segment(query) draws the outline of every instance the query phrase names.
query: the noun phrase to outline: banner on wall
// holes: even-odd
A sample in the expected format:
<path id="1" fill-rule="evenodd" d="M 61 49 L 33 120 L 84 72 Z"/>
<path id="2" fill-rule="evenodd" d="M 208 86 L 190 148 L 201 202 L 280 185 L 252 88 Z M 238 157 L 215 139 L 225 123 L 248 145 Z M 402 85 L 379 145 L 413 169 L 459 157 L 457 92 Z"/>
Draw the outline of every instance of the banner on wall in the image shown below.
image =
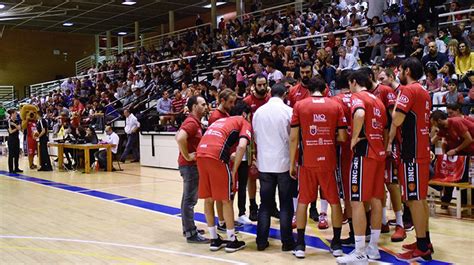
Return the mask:
<path id="1" fill-rule="evenodd" d="M 437 155 L 435 165 L 435 174 L 433 180 L 445 182 L 459 182 L 462 178 L 466 170 L 467 170 L 465 166 L 467 157 L 465 156 L 449 156 L 445 154 L 443 155 Z"/>

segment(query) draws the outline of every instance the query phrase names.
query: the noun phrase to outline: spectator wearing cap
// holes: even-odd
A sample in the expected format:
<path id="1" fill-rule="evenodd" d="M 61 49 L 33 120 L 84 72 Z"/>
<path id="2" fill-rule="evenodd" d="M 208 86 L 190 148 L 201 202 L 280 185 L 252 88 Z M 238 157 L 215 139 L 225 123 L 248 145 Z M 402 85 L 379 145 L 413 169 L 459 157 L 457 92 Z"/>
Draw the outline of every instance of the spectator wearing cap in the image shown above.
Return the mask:
<path id="1" fill-rule="evenodd" d="M 253 117 L 252 125 L 255 135 L 255 142 L 258 147 L 257 158 L 257 167 L 259 171 L 260 191 L 261 203 L 258 216 L 257 236 L 256 240 L 258 250 L 263 250 L 269 245 L 268 240 L 270 225 L 270 219 L 274 206 L 276 188 L 278 187 L 280 211 L 280 230 L 283 249 L 292 250 L 295 244 L 292 232 L 292 219 L 294 212 L 292 197 L 296 194 L 296 181 L 290 177 L 289 170 L 290 166 L 289 155 L 289 134 L 292 111 L 292 109 L 283 102 L 288 91 L 284 84 L 280 83 L 274 85 L 271 89 L 272 98 L 269 99 L 268 103 L 257 109 Z"/>

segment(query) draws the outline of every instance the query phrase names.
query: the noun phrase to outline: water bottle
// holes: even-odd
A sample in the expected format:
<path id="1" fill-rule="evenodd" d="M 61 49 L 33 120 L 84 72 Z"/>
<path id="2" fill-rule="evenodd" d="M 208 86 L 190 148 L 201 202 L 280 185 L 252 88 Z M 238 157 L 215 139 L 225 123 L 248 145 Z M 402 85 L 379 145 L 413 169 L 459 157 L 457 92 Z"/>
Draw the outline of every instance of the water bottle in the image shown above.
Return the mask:
<path id="1" fill-rule="evenodd" d="M 436 207 L 435 203 L 434 198 L 435 197 L 434 192 L 431 192 L 429 199 L 429 208 L 430 216 L 433 217 L 436 215 Z"/>

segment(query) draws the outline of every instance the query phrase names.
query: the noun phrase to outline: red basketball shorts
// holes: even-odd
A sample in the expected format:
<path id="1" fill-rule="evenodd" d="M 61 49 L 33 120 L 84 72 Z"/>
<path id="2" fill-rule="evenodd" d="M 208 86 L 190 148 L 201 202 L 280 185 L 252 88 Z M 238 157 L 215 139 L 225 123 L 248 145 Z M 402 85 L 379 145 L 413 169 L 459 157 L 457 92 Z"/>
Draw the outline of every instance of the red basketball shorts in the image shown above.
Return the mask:
<path id="1" fill-rule="evenodd" d="M 28 155 L 35 155 L 37 150 L 37 144 L 36 140 L 32 137 L 28 137 L 27 140 L 27 145 Z"/>
<path id="2" fill-rule="evenodd" d="M 337 186 L 335 172 L 319 172 L 313 169 L 306 167 L 301 166 L 299 169 L 299 180 L 298 178 L 299 189 L 298 202 L 304 204 L 309 204 L 317 199 L 318 186 L 320 187 L 325 199 L 331 204 L 339 204 L 339 199 Z"/>
<path id="3" fill-rule="evenodd" d="M 428 187 L 429 177 L 429 163 L 419 163 L 412 161 L 406 161 L 402 160 L 399 170 L 399 180 L 402 187 L 402 199 L 406 201 L 407 200 L 423 200 L 427 198 Z"/>
<path id="4" fill-rule="evenodd" d="M 370 200 L 373 198 L 383 199 L 385 193 L 384 184 L 384 177 L 385 161 L 380 161 L 366 157 L 356 156 L 352 158 L 350 177 L 350 201 L 363 201 L 365 202 Z"/>
<path id="5" fill-rule="evenodd" d="M 233 200 L 234 193 L 232 190 L 232 177 L 231 170 L 228 164 L 216 159 L 203 157 L 197 157 L 197 164 L 199 175 L 198 197 L 202 199 L 211 198 L 214 200 L 220 201 Z"/>

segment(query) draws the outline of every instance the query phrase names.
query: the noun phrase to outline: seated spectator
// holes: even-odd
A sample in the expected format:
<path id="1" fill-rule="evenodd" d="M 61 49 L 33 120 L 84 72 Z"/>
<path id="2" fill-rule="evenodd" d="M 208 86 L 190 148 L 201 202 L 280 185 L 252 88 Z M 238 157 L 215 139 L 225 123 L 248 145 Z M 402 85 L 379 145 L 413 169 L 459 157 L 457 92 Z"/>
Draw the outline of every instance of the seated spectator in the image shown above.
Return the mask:
<path id="1" fill-rule="evenodd" d="M 448 93 L 446 93 L 443 97 L 443 104 L 448 104 L 446 105 L 453 104 L 463 104 L 464 100 L 462 93 L 458 92 L 458 84 L 457 80 L 453 79 L 452 78 L 449 82 L 448 80 Z"/>
<path id="2" fill-rule="evenodd" d="M 371 25 L 372 26 L 368 26 L 367 31 L 368 36 L 366 42 L 365 46 L 361 49 L 362 53 L 361 58 L 363 63 L 367 63 L 369 62 L 372 51 L 381 40 L 382 36 L 376 32 L 375 27 Z"/>
<path id="3" fill-rule="evenodd" d="M 398 34 L 397 33 L 392 31 L 392 30 L 389 26 L 385 26 L 383 30 L 383 36 L 380 42 L 376 45 L 372 51 L 371 57 L 370 58 L 371 62 L 375 62 L 375 58 L 379 53 L 382 58 L 386 57 L 385 56 L 385 51 L 386 47 L 394 47 L 398 46 L 400 42 L 400 38 Z"/>
<path id="4" fill-rule="evenodd" d="M 274 64 L 273 62 L 269 62 L 266 67 L 266 70 L 268 74 L 268 80 L 270 85 L 272 85 L 276 83 L 279 83 L 284 76 L 280 70 L 276 69 Z"/>
<path id="5" fill-rule="evenodd" d="M 387 47 L 385 53 L 385 58 L 383 59 L 382 66 L 384 68 L 390 68 L 393 70 L 397 69 L 401 63 L 402 60 L 397 56 L 395 54 L 392 47 Z"/>
<path id="6" fill-rule="evenodd" d="M 438 77 L 436 69 L 433 67 L 429 67 L 426 71 L 426 82 L 425 84 L 426 88 L 430 94 L 431 95 L 440 91 L 444 89 L 443 88 L 444 82 L 442 78 Z"/>
<path id="7" fill-rule="evenodd" d="M 213 74 L 213 80 L 211 82 L 211 86 L 214 86 L 219 89 L 221 86 L 223 79 L 222 74 L 221 76 L 221 71 L 216 69 L 215 71 L 214 69 L 212 76 Z"/>
<path id="8" fill-rule="evenodd" d="M 351 69 L 349 70 L 356 70 L 360 68 L 360 67 L 355 57 L 351 54 L 347 53 L 347 51 L 345 47 L 340 47 L 338 51 L 339 55 L 339 65 L 337 69 L 339 71 Z"/>
<path id="9" fill-rule="evenodd" d="M 119 136 L 113 131 L 112 127 L 108 126 L 105 129 L 106 137 L 107 138 L 101 141 L 109 144 L 113 144 L 113 147 L 111 149 L 112 155 L 116 155 L 118 151 L 119 140 Z M 96 154 L 96 158 L 98 159 L 99 167 L 105 170 L 107 167 L 107 154 L 106 149 L 100 149 Z"/>
<path id="10" fill-rule="evenodd" d="M 160 115 L 160 123 L 161 125 L 172 124 L 174 123 L 174 116 L 170 115 L 172 111 L 171 105 L 171 101 L 169 98 L 169 93 L 168 91 L 164 91 L 162 96 L 158 101 L 156 106 L 158 114 Z"/>
<path id="11" fill-rule="evenodd" d="M 464 79 L 468 71 L 473 71 L 474 69 L 474 52 L 471 52 L 471 50 L 469 46 L 468 46 L 466 42 L 460 42 L 459 45 L 459 52 L 458 56 L 456 56 L 455 60 L 456 72 L 460 77 L 461 80 Z"/>
<path id="12" fill-rule="evenodd" d="M 424 35 L 424 39 L 425 43 L 428 43 L 428 45 L 425 45 L 423 55 L 427 55 L 428 54 L 430 50 L 429 45 L 430 42 L 434 42 L 437 48 L 437 51 L 441 53 L 445 54 L 447 50 L 447 47 L 445 43 L 441 40 L 437 39 L 435 35 L 432 33 L 427 33 Z"/>
<path id="13" fill-rule="evenodd" d="M 458 77 L 455 72 L 455 68 L 454 64 L 450 62 L 446 62 L 443 66 L 439 71 L 439 75 L 441 75 L 443 79 L 444 83 L 446 83 L 451 79 L 458 79 Z"/>
<path id="14" fill-rule="evenodd" d="M 406 58 L 411 57 L 415 57 L 419 59 L 421 61 L 423 55 L 423 51 L 424 47 L 420 42 L 420 37 L 415 35 L 415 36 L 412 37 L 411 41 L 411 45 L 407 46 L 405 50 L 405 56 Z"/>
<path id="15" fill-rule="evenodd" d="M 459 42 L 455 39 L 451 39 L 448 44 L 447 51 L 448 61 L 454 64 L 455 63 L 455 59 L 459 54 L 459 50 L 458 45 L 459 47 Z"/>
<path id="16" fill-rule="evenodd" d="M 175 116 L 175 118 L 178 127 L 180 126 L 185 117 L 185 107 L 187 99 L 183 97 L 179 91 L 173 95 L 176 97 L 171 101 L 172 111 L 171 113 Z"/>
<path id="17" fill-rule="evenodd" d="M 447 56 L 443 53 L 438 52 L 438 49 L 435 42 L 434 43 L 433 41 L 428 43 L 429 53 L 424 56 L 423 56 L 421 61 L 425 69 L 427 69 L 431 67 L 433 67 L 437 70 L 439 70 L 448 60 Z"/>

